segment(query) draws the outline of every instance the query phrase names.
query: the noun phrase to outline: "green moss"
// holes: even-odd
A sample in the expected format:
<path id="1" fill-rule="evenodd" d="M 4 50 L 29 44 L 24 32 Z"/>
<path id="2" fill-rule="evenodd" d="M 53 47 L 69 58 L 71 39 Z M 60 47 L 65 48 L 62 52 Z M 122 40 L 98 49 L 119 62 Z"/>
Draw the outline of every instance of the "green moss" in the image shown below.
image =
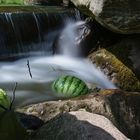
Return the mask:
<path id="1" fill-rule="evenodd" d="M 115 56 L 108 51 L 104 49 L 100 49 L 100 50 L 91 55 L 95 58 L 90 58 L 93 59 L 94 59 L 96 64 L 98 65 L 96 66 L 101 66 L 106 64 L 106 63 L 110 66 L 111 66 L 109 71 L 113 71 L 113 72 L 117 73 L 117 79 L 120 85 L 120 89 L 121 87 L 123 90 L 132 91 L 140 91 L 140 82 L 137 78 L 135 74 L 133 73 L 131 69 L 130 69 L 126 66 Z M 120 52 L 120 56 L 122 55 Z"/>
<path id="2" fill-rule="evenodd" d="M 0 13 L 9 12 L 13 12 L 11 13 L 18 12 L 28 12 L 26 13 L 31 12 L 39 12 L 37 13 L 48 12 L 52 13 L 55 12 L 60 13 L 68 10 L 69 9 L 65 9 L 61 7 L 55 6 L 36 6 L 38 5 L 34 6 L 27 6 L 13 5 L 9 6 L 7 5 L 5 6 L 0 6 Z"/>

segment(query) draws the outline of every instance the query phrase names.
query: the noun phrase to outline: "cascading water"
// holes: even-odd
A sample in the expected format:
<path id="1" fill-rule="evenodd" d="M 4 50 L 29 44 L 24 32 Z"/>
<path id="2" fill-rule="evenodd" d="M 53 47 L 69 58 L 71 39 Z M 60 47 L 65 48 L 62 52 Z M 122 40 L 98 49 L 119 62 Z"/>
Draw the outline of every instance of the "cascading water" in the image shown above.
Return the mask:
<path id="1" fill-rule="evenodd" d="M 100 87 L 105 88 L 112 88 L 110 89 L 116 88 L 105 76 L 105 75 L 95 68 L 95 66 L 88 60 L 84 58 L 79 58 L 80 53 L 79 48 L 79 39 L 81 39 L 77 33 L 77 28 L 80 26 L 85 27 L 86 22 L 82 21 L 73 21 L 71 23 L 69 19 L 69 21 L 61 32 L 60 38 L 58 43 L 59 47 L 59 51 L 62 55 L 48 56 L 43 56 L 38 54 L 37 57 L 28 57 L 18 60 L 14 62 L 0 62 L 0 87 L 7 91 L 7 92 L 12 99 L 15 82 L 19 83 L 16 90 L 16 99 L 14 103 L 14 107 L 21 106 L 33 103 L 41 102 L 47 100 L 56 100 L 61 98 L 56 97 L 51 88 L 52 82 L 57 78 L 62 75 L 73 75 L 78 77 L 88 83 L 94 83 Z M 42 33 L 40 29 L 38 21 L 39 17 L 33 15 L 35 20 L 39 37 L 39 41 L 44 49 L 45 47 L 41 38 Z M 17 33 L 16 26 L 11 23 L 14 28 L 16 35 Z M 43 50 L 44 53 L 49 50 Z M 35 51 L 38 53 L 40 50 Z M 51 33 L 49 37 L 51 38 Z M 20 40 L 18 37 L 18 41 Z M 26 51 L 28 52 L 28 48 Z M 14 53 L 11 55 L 15 55 Z M 52 35 L 53 36 L 54 31 Z M 32 79 L 31 77 L 32 74 Z"/>
<path id="2" fill-rule="evenodd" d="M 0 61 L 11 61 L 25 57 L 43 55 L 43 56 L 47 55 L 47 56 L 52 54 L 52 46 L 54 39 L 56 36 L 62 29 L 66 20 L 68 19 L 75 20 L 75 21 L 79 19 L 77 15 L 78 12 L 76 10 L 72 9 L 66 10 L 68 9 L 62 9 L 55 7 L 43 7 L 37 7 L 33 12 L 31 11 L 22 11 L 23 7 L 19 8 L 15 11 L 12 10 L 8 12 L 2 12 L 0 8 L 0 50 L 1 48 L 0 55 Z M 9 8 L 8 6 L 7 11 L 10 10 L 10 6 Z"/>
<path id="3" fill-rule="evenodd" d="M 9 95 L 12 96 L 12 94 L 15 82 L 18 82 L 18 86 L 16 92 L 16 99 L 14 105 L 16 106 L 29 104 L 43 101 L 48 100 L 55 100 L 60 98 L 56 97 L 51 88 L 51 84 L 58 76 L 63 75 L 72 75 L 76 76 L 89 83 L 94 83 L 103 88 L 116 88 L 104 75 L 103 73 L 96 69 L 94 65 L 87 60 L 88 59 L 75 57 L 78 53 L 78 49 L 73 43 L 76 37 L 76 33 L 72 30 L 78 26 L 76 25 L 85 24 L 82 20 L 78 22 L 74 22 L 70 23 L 66 26 L 62 32 L 64 36 L 67 35 L 65 39 L 61 40 L 61 50 L 63 54 L 61 55 L 52 56 L 48 57 L 32 57 L 20 60 L 15 62 L 3 63 L 0 64 L 0 75 L 1 79 L 0 82 L 0 87 L 6 90 Z M 32 79 L 30 75 L 29 70 L 31 71 L 32 77 Z M 72 44 L 73 49 L 69 48 L 71 45 Z M 74 52 L 74 57 L 73 55 Z"/>

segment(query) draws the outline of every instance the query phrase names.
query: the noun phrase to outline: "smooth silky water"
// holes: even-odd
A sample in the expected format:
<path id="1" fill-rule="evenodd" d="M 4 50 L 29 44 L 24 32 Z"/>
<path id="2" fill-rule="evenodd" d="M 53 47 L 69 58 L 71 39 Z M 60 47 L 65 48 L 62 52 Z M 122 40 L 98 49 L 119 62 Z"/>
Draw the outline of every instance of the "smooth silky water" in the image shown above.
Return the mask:
<path id="1" fill-rule="evenodd" d="M 52 90 L 51 87 L 52 82 L 57 78 L 62 75 L 73 75 L 78 77 L 86 82 L 91 84 L 95 84 L 101 88 L 112 89 L 116 88 L 99 69 L 96 68 L 88 59 L 79 57 L 80 53 L 78 52 L 80 52 L 79 48 L 75 42 L 77 36 L 76 29 L 79 25 L 83 25 L 86 23 L 83 21 L 76 21 L 71 22 L 69 21 L 64 28 L 61 33 L 62 34 L 62 38 L 60 38 L 59 43 L 61 55 L 48 56 L 44 56 L 30 57 L 22 59 L 12 62 L 1 62 L 0 65 L 0 87 L 5 90 L 7 91 L 8 95 L 12 98 L 13 94 L 13 90 L 16 82 L 18 83 L 15 95 L 14 107 L 22 106 L 34 103 L 38 103 L 43 101 L 52 100 L 57 100 L 62 98 L 58 98 Z"/>

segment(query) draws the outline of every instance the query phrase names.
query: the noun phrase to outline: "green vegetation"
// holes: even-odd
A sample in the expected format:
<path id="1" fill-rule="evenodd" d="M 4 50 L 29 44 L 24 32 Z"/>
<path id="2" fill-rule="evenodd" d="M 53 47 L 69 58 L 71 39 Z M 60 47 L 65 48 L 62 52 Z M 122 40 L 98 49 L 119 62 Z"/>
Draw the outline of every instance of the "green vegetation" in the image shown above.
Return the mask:
<path id="1" fill-rule="evenodd" d="M 1 89 L 0 90 L 0 105 L 1 105 L 6 108 L 9 108 L 10 106 L 10 100 L 5 91 Z M 0 107 L 0 112 L 6 111 L 4 109 Z"/>
<path id="2" fill-rule="evenodd" d="M 24 4 L 24 0 L 0 0 L 0 5 L 11 4 Z"/>

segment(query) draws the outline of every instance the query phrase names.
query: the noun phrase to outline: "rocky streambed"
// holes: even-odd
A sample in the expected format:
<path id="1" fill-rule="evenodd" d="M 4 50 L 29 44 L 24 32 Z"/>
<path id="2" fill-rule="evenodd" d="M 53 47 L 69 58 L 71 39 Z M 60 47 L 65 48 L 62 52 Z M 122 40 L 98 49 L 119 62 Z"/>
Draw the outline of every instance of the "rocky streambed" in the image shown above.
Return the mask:
<path id="1" fill-rule="evenodd" d="M 139 110 L 140 102 L 140 74 L 139 70 L 140 44 L 139 38 L 140 38 L 139 18 L 140 6 L 139 1 L 134 0 L 133 2 L 129 0 L 125 1 L 109 0 L 101 0 L 100 2 L 95 0 L 71 0 L 71 2 L 85 14 L 94 20 L 93 25 L 95 36 L 91 45 L 93 45 L 92 49 L 88 57 L 99 69 L 105 73 L 112 82 L 116 85 L 117 89 L 103 89 L 97 92 L 96 91 L 89 94 L 66 100 L 53 101 L 49 101 L 15 109 L 14 113 L 24 128 L 24 131 L 18 126 L 15 132 L 11 131 L 16 138 L 16 133 L 29 135 L 25 139 L 34 140 L 74 140 L 103 140 L 101 139 L 110 140 L 127 140 L 129 139 L 136 140 L 140 139 L 139 131 L 140 133 L 140 108 Z M 6 122 L 7 118 L 11 118 L 7 114 L 4 121 Z M 17 121 L 15 121 L 16 125 Z"/>
<path id="2" fill-rule="evenodd" d="M 28 115 L 33 115 L 39 118 L 45 122 L 45 124 L 30 135 L 30 139 L 35 139 L 39 140 L 44 139 L 48 140 L 50 139 L 54 140 L 58 138 L 59 139 L 65 139 L 67 138 L 72 140 L 75 136 L 77 140 L 84 139 L 82 140 L 99 139 L 110 139 L 127 140 L 128 138 L 137 140 L 140 138 L 138 134 L 140 130 L 140 112 L 139 108 L 140 102 L 140 93 L 136 92 L 126 92 L 119 90 L 102 90 L 99 92 L 97 92 L 67 100 L 51 101 L 37 104 L 22 108 L 16 111 L 24 113 Z M 98 132 L 100 135 L 99 137 Z"/>

